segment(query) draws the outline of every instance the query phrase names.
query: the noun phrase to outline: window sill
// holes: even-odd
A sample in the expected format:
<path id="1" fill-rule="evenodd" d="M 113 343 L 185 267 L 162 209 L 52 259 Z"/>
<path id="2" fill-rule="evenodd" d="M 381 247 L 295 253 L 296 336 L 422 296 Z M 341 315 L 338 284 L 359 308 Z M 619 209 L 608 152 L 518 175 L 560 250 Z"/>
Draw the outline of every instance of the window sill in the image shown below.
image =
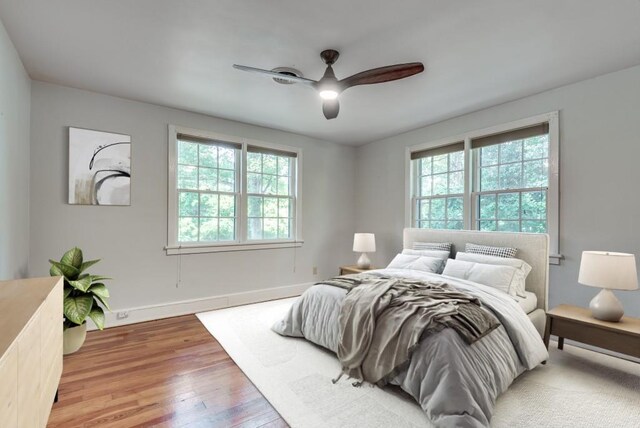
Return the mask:
<path id="1" fill-rule="evenodd" d="M 227 252 L 246 251 L 267 250 L 271 249 L 294 248 L 301 247 L 305 241 L 287 241 L 285 242 L 268 242 L 246 243 L 239 244 L 235 243 L 215 245 L 192 245 L 170 246 L 165 246 L 166 255 L 171 255 L 194 254 L 204 253 Z"/>
<path id="2" fill-rule="evenodd" d="M 559 265 L 561 264 L 561 260 L 564 259 L 564 256 L 559 254 L 551 254 L 553 255 L 549 255 L 549 264 L 552 265 Z"/>

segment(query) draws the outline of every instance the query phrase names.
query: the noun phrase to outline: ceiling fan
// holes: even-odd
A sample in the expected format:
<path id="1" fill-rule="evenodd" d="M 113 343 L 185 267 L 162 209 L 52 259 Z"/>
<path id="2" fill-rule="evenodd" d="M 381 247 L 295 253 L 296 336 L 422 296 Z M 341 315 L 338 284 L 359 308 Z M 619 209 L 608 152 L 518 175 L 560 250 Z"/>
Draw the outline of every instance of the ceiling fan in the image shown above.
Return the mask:
<path id="1" fill-rule="evenodd" d="M 325 73 L 319 81 L 309 79 L 298 76 L 293 73 L 271 70 L 267 70 L 246 66 L 234 64 L 233 67 L 240 70 L 264 74 L 276 79 L 302 84 L 318 91 L 319 95 L 323 100 L 323 113 L 328 120 L 336 118 L 339 112 L 339 104 L 338 97 L 340 93 L 353 86 L 382 83 L 402 79 L 424 71 L 424 65 L 419 62 L 392 65 L 368 70 L 353 75 L 344 79 L 338 80 L 331 66 L 337 61 L 340 52 L 330 49 L 321 52 L 320 56 L 327 66 Z"/>

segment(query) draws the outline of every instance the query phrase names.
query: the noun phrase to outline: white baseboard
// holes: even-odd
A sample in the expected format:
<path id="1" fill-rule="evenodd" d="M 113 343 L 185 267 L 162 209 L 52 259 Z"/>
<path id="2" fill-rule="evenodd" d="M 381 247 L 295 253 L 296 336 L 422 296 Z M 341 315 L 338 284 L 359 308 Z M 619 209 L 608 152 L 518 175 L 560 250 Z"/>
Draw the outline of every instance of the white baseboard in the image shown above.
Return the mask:
<path id="1" fill-rule="evenodd" d="M 123 309 L 115 309 L 111 312 L 105 312 L 105 324 L 107 328 L 166 318 L 231 307 L 290 297 L 299 296 L 314 283 L 299 284 L 245 292 L 182 301 Z M 96 330 L 92 322 L 87 322 L 87 330 Z M 127 313 L 127 318 L 118 318 L 118 314 Z"/>

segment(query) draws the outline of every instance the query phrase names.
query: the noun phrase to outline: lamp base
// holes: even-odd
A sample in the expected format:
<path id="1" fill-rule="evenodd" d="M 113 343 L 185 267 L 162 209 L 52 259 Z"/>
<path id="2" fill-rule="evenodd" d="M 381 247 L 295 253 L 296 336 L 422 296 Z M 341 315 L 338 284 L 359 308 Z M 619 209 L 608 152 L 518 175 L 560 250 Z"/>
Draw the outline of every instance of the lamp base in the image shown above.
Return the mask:
<path id="1" fill-rule="evenodd" d="M 357 262 L 357 267 L 361 269 L 369 269 L 371 265 L 371 262 L 366 253 L 363 252 Z"/>
<path id="2" fill-rule="evenodd" d="M 600 320 L 612 322 L 618 322 L 622 317 L 624 313 L 623 306 L 616 296 L 608 289 L 603 289 L 590 301 L 590 308 L 593 317 Z"/>

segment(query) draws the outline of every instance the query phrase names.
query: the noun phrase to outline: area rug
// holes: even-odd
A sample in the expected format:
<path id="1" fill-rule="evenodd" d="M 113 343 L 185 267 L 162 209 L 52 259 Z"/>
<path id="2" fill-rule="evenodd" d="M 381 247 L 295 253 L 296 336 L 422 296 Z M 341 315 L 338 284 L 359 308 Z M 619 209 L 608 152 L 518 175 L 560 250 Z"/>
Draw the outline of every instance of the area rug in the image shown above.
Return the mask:
<path id="1" fill-rule="evenodd" d="M 370 386 L 354 387 L 347 381 L 341 381 L 334 385 L 330 380 L 340 373 L 340 365 L 334 354 L 302 339 L 283 337 L 271 331 L 270 326 L 284 315 L 295 299 L 286 299 L 196 314 L 199 319 L 291 427 L 428 427 L 432 425 L 416 402 L 397 388 L 385 389 Z M 564 351 L 559 351 L 552 345 L 548 364 L 522 374 L 497 401 L 491 427 L 640 427 L 640 364 L 565 344 Z"/>

